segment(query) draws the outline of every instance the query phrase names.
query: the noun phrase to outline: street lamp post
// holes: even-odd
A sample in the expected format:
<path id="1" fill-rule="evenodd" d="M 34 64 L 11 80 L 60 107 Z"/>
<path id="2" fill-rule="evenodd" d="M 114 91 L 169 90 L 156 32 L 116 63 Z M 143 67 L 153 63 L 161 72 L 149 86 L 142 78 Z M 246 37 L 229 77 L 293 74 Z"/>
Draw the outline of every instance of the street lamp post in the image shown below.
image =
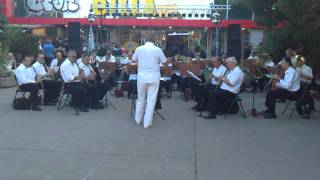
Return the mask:
<path id="1" fill-rule="evenodd" d="M 215 51 L 215 56 L 220 56 L 220 34 L 218 26 L 220 23 L 220 18 L 219 20 L 220 14 L 218 12 L 214 12 L 212 15 L 212 23 L 215 24 L 215 39 L 214 43 L 215 41 L 214 45 Z"/>
<path id="2" fill-rule="evenodd" d="M 94 48 L 95 48 L 94 41 L 93 27 L 92 26 L 94 21 L 95 23 L 95 18 L 96 18 L 94 13 L 91 7 L 88 17 L 88 20 L 90 24 L 88 36 L 88 49 L 87 47 L 88 53 L 91 53 Z"/>

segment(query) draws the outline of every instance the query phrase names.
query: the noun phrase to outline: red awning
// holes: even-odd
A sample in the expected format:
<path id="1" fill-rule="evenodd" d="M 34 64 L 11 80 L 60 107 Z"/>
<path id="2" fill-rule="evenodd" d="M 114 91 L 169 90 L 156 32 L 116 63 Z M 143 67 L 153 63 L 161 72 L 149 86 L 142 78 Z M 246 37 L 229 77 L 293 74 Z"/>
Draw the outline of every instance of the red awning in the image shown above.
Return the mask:
<path id="1" fill-rule="evenodd" d="M 175 19 L 117 19 L 106 19 L 108 18 L 101 19 L 97 18 L 93 25 L 98 25 L 102 22 L 103 25 L 108 26 L 125 26 L 148 27 L 176 27 L 199 28 L 203 28 L 208 27 L 209 29 L 217 26 L 220 27 L 227 28 L 231 24 L 240 24 L 242 28 L 252 29 L 253 28 L 259 28 L 254 21 L 248 20 L 224 20 L 219 24 L 215 24 L 210 20 L 197 20 Z M 31 17 L 17 18 L 11 17 L 8 21 L 12 24 L 27 24 L 50 25 L 64 25 L 70 22 L 79 22 L 83 25 L 88 25 L 91 23 L 85 18 L 37 18 Z"/>

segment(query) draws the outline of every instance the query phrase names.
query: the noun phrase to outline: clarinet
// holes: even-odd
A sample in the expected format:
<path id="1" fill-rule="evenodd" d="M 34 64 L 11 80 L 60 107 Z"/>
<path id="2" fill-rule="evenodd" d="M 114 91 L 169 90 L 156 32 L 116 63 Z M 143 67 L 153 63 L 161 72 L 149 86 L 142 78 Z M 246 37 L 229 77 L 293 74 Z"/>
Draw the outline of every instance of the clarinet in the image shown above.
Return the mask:
<path id="1" fill-rule="evenodd" d="M 44 87 L 41 77 L 37 72 L 35 68 L 32 66 L 31 66 L 36 75 L 36 82 L 40 83 L 40 84 L 43 90 Z"/>
<path id="2" fill-rule="evenodd" d="M 222 85 L 223 79 L 226 75 L 228 72 L 229 74 L 229 70 L 226 70 L 222 77 L 218 82 L 217 87 L 216 85 L 215 92 L 218 88 L 219 87 Z"/>

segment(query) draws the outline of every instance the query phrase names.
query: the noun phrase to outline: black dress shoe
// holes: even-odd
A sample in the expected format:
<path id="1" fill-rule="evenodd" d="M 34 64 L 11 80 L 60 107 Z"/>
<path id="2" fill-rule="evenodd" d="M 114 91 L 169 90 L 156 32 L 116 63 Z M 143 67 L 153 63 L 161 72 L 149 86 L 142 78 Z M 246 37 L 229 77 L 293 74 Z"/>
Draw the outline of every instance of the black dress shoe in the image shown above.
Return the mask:
<path id="1" fill-rule="evenodd" d="M 89 110 L 83 107 L 81 107 L 78 109 L 82 112 L 89 112 Z"/>
<path id="2" fill-rule="evenodd" d="M 97 104 L 93 106 L 92 105 L 92 109 L 103 109 L 104 107 L 105 106 L 101 104 Z"/>
<path id="3" fill-rule="evenodd" d="M 211 114 L 211 112 L 209 115 L 204 117 L 204 119 L 216 119 L 216 115 L 215 114 Z"/>
<path id="4" fill-rule="evenodd" d="M 263 113 L 264 119 L 273 119 L 277 118 L 276 114 L 274 113 L 265 113 L 264 115 Z"/>
<path id="5" fill-rule="evenodd" d="M 31 110 L 32 109 L 34 111 L 42 111 L 42 109 L 38 106 L 32 106 Z"/>
<path id="6" fill-rule="evenodd" d="M 44 102 L 44 104 L 42 105 L 47 106 L 55 106 L 57 104 L 52 102 L 47 101 L 49 102 Z"/>

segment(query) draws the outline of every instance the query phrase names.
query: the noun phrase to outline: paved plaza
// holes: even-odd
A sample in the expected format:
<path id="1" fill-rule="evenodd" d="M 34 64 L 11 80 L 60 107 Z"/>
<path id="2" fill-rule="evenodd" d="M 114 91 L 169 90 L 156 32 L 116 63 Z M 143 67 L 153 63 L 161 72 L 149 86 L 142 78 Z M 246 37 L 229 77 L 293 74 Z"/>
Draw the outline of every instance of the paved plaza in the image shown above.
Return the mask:
<path id="1" fill-rule="evenodd" d="M 160 112 L 167 120 L 162 120 L 156 115 L 152 128 L 148 129 L 136 125 L 133 119 L 130 115 L 131 101 L 126 98 L 117 98 L 109 96 L 110 101 L 116 106 L 116 110 L 110 108 L 98 111 L 92 110 L 88 113 L 82 113 L 76 117 L 72 108 L 66 107 L 58 113 L 55 107 L 43 107 L 43 112 L 23 111 L 16 111 L 11 108 L 12 99 L 16 88 L 0 89 L 0 180 L 320 180 L 320 114 L 313 114 L 311 119 L 302 119 L 295 113 L 292 119 L 288 119 L 289 111 L 284 115 L 280 115 L 285 104 L 277 104 L 278 119 L 271 120 L 252 118 L 243 119 L 240 115 L 231 115 L 225 119 L 221 116 L 214 120 L 206 120 L 198 117 L 191 109 L 195 102 L 184 102 L 178 93 L 174 93 L 172 99 L 162 99 L 163 108 Z M 251 99 L 251 94 L 241 93 L 245 110 L 250 109 Z M 257 93 L 257 110 L 265 109 L 263 104 L 265 93 Z"/>

